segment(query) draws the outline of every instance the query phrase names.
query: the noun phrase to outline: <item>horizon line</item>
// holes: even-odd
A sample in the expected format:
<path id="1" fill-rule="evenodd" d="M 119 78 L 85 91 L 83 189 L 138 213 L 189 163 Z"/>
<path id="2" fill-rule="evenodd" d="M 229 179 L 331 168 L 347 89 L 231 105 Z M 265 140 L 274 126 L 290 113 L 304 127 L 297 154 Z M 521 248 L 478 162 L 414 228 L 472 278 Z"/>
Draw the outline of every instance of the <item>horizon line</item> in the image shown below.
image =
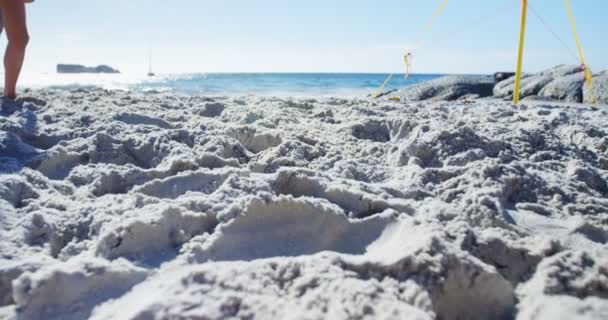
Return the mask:
<path id="1" fill-rule="evenodd" d="M 196 71 L 194 72 L 156 72 L 156 76 L 163 75 L 190 75 L 213 74 L 223 75 L 236 74 L 275 74 L 279 75 L 296 74 L 306 75 L 317 74 L 329 75 L 334 74 L 366 75 L 397 75 L 404 74 L 404 72 L 371 72 L 345 71 L 347 72 L 339 71 Z M 55 71 L 27 71 L 24 73 L 37 73 L 63 75 L 80 75 L 84 74 L 93 75 L 128 75 L 141 74 L 138 72 L 132 72 L 106 73 L 59 73 Z M 474 73 L 452 72 L 440 73 L 442 72 L 423 72 L 419 73 L 412 73 L 409 75 L 492 75 L 496 72 L 486 73 Z M 141 75 L 146 75 L 148 72 L 142 72 Z M 497 71 L 500 72 L 510 72 L 508 71 Z M 4 74 L 1 71 L 0 74 Z"/>

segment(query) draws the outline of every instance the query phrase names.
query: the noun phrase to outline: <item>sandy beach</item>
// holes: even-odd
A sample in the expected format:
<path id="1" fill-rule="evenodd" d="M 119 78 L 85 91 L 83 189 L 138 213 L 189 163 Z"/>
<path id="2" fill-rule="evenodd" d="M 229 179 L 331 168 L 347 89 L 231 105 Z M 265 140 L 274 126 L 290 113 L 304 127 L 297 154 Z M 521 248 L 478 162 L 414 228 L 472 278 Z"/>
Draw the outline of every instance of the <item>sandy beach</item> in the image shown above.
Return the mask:
<path id="1" fill-rule="evenodd" d="M 518 110 L 509 103 L 493 99 L 464 102 L 396 102 L 384 100 L 325 98 L 210 97 L 88 89 L 40 90 L 28 92 L 24 106 L 0 116 L 0 317 L 8 319 L 595 319 L 608 318 L 608 130 L 608 109 L 571 104 L 523 103 Z"/>

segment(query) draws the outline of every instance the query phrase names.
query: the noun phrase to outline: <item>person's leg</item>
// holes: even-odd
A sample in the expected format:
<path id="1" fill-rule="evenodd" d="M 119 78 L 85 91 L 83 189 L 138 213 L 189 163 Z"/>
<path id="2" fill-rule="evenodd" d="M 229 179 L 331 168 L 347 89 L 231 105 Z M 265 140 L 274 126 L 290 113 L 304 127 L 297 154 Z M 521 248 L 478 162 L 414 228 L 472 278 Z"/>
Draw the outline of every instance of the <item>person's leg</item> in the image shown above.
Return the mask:
<path id="1" fill-rule="evenodd" d="M 0 7 L 0 36 L 1 34 L 2 33 L 4 29 L 4 25 L 2 15 L 2 11 Z"/>
<path id="2" fill-rule="evenodd" d="M 25 50 L 29 40 L 29 36 L 26 23 L 26 14 L 24 0 L 3 0 L 1 9 L 2 18 L 6 32 L 8 43 L 4 59 L 5 71 L 5 84 L 4 95 L 12 99 L 16 99 L 16 87 L 23 63 L 25 55 Z"/>

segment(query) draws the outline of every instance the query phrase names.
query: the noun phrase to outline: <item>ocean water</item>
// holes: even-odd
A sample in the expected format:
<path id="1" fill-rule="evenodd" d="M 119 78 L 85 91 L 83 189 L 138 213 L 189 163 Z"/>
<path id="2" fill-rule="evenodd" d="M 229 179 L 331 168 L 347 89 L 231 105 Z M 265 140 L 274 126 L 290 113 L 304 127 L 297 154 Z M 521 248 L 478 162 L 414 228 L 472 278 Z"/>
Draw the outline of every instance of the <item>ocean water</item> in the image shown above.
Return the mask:
<path id="1" fill-rule="evenodd" d="M 126 74 L 111 75 L 107 74 L 59 74 L 49 73 L 24 75 L 21 82 L 22 87 L 38 88 L 43 87 L 101 87 L 109 89 L 170 91 L 183 94 L 241 96 L 245 95 L 268 96 L 292 96 L 313 97 L 324 96 L 347 97 L 364 97 L 374 93 L 386 79 L 387 74 L 345 74 L 323 73 L 220 73 L 198 74 L 179 74 L 159 75 L 152 77 L 141 75 L 133 76 Z M 391 81 L 384 89 L 388 90 L 406 87 L 417 83 L 431 80 L 441 76 L 437 74 L 415 74 L 406 79 L 403 74 L 395 74 Z"/>
<path id="2" fill-rule="evenodd" d="M 374 93 L 386 79 L 387 74 L 193 74 L 195 75 L 161 77 L 157 79 L 149 79 L 137 86 L 143 89 L 168 89 L 188 93 L 211 95 L 247 95 L 270 96 L 364 96 Z M 386 86 L 385 90 L 405 87 L 417 83 L 434 79 L 440 75 L 412 75 L 408 80 L 402 75 L 395 75 L 390 83 Z"/>

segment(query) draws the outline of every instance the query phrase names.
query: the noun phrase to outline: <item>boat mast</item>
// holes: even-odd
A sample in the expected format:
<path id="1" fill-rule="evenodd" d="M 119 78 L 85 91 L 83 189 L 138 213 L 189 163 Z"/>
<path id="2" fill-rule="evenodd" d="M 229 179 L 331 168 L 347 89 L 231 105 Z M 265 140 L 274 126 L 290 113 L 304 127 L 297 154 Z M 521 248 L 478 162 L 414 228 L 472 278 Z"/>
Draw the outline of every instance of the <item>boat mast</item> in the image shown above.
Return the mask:
<path id="1" fill-rule="evenodd" d="M 148 74 L 151 75 L 152 73 L 152 53 L 151 46 L 149 46 L 149 56 L 148 54 L 149 62 L 149 70 Z"/>
<path id="2" fill-rule="evenodd" d="M 149 67 L 148 76 L 150 76 L 150 77 L 155 75 L 152 70 L 152 51 L 151 44 L 149 44 L 149 48 L 148 57 Z"/>

